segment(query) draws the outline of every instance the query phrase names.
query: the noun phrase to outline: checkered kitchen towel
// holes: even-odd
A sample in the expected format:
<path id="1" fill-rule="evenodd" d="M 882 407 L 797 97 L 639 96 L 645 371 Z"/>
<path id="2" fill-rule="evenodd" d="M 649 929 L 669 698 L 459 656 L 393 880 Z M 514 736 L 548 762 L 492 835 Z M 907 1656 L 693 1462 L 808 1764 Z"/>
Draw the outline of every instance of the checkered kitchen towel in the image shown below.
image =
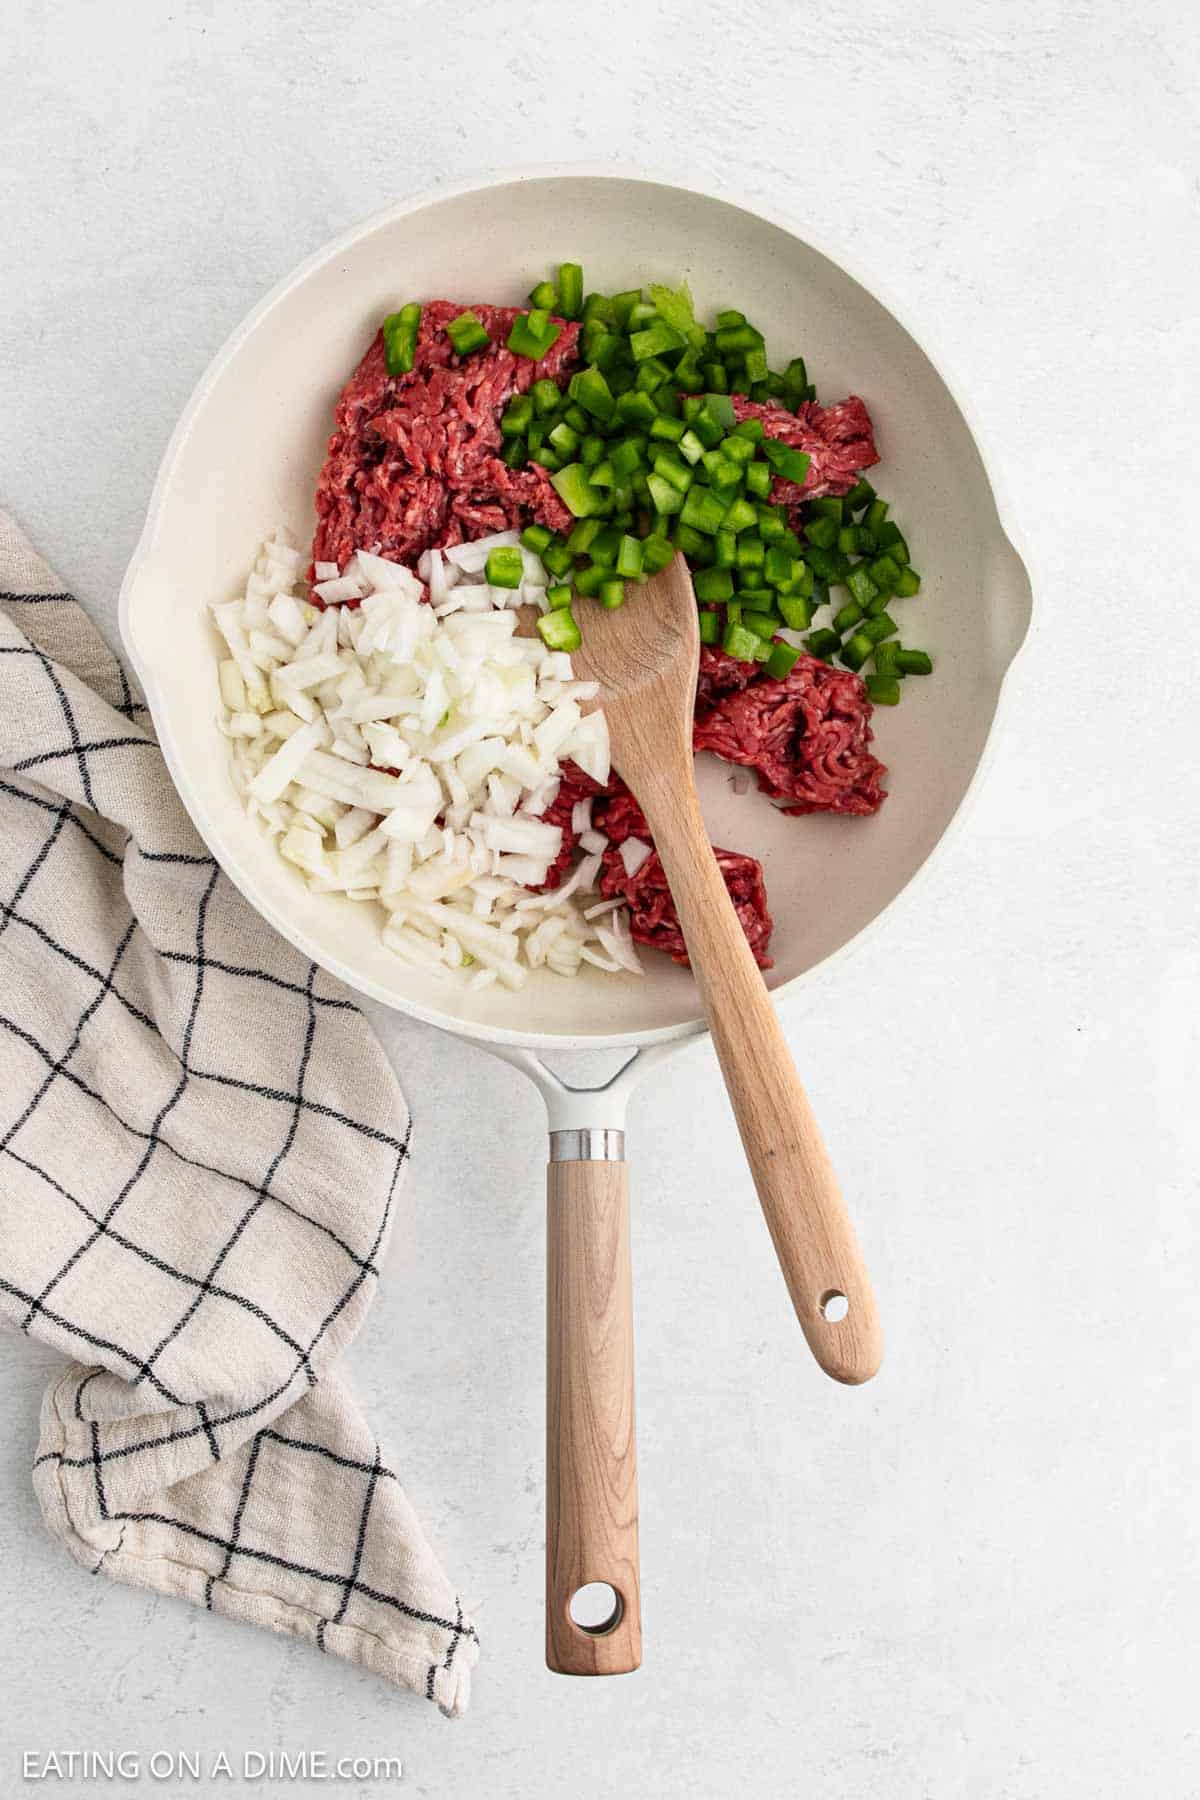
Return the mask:
<path id="1" fill-rule="evenodd" d="M 403 1097 L 363 1018 L 335 983 L 278 938 L 245 904 L 205 852 L 175 795 L 138 694 L 79 608 L 4 515 L 0 518 L 0 1316 L 74 1357 L 45 1395 L 34 1480 L 47 1526 L 84 1568 L 302 1638 L 435 1700 L 448 1715 L 465 1709 L 478 1640 L 379 1447 L 336 1372 L 339 1356 L 363 1323 L 378 1281 L 410 1130 Z"/>

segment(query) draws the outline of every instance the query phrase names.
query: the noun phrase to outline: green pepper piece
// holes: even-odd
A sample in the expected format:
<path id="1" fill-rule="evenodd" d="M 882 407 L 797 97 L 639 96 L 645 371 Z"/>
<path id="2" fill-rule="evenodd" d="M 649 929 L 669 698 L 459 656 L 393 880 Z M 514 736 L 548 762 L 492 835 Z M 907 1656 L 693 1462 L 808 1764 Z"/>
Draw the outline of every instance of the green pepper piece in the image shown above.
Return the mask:
<path id="1" fill-rule="evenodd" d="M 620 479 L 629 479 L 637 469 L 643 465 L 646 439 L 635 434 L 616 443 L 610 451 L 610 455 L 614 471 Z"/>
<path id="2" fill-rule="evenodd" d="M 778 588 L 786 587 L 792 579 L 792 559 L 786 551 L 772 545 L 766 550 L 764 570 L 766 580 L 771 585 Z"/>
<path id="3" fill-rule="evenodd" d="M 908 564 L 909 554 L 906 542 L 898 527 L 889 520 L 884 522 L 878 533 L 878 547 L 890 556 L 892 560 L 900 564 Z"/>
<path id="4" fill-rule="evenodd" d="M 921 583 L 920 575 L 910 567 L 905 566 L 900 571 L 895 584 L 895 592 L 897 597 L 904 598 L 912 597 L 919 591 Z"/>
<path id="5" fill-rule="evenodd" d="M 602 496 L 598 495 L 588 472 L 581 463 L 571 463 L 552 476 L 552 484 L 561 499 L 574 517 L 583 517 L 602 509 Z"/>
<path id="6" fill-rule="evenodd" d="M 563 420 L 553 427 L 548 436 L 548 441 L 563 457 L 572 457 L 579 448 L 581 441 L 579 433 Z"/>
<path id="7" fill-rule="evenodd" d="M 877 644 L 890 637 L 894 636 L 898 629 L 897 625 L 885 610 L 870 618 L 860 627 L 861 634 Z"/>
<path id="8" fill-rule="evenodd" d="M 574 554 L 562 540 L 558 540 L 541 553 L 541 561 L 549 573 L 563 577 L 572 571 L 574 564 Z"/>
<path id="9" fill-rule="evenodd" d="M 542 377 L 535 382 L 530 390 L 535 412 L 539 417 L 544 417 L 557 410 L 562 399 L 562 394 L 557 384 L 548 377 Z"/>
<path id="10" fill-rule="evenodd" d="M 635 330 L 629 339 L 629 346 L 635 362 L 643 362 L 649 358 L 684 350 L 686 346 L 684 337 L 669 325 L 660 322 L 641 330 Z"/>
<path id="11" fill-rule="evenodd" d="M 755 456 L 755 445 L 747 439 L 738 435 L 735 430 L 723 437 L 718 447 L 725 458 L 735 462 L 744 467 L 753 463 Z"/>
<path id="12" fill-rule="evenodd" d="M 733 509 L 713 491 L 694 484 L 687 493 L 680 516 L 682 523 L 710 536 L 725 522 Z M 734 506 L 742 503 L 734 501 Z"/>
<path id="13" fill-rule="evenodd" d="M 653 468 L 656 473 L 670 482 L 679 492 L 684 493 L 691 487 L 694 479 L 693 471 L 669 451 L 663 450 L 656 453 L 653 459 Z"/>
<path id="14" fill-rule="evenodd" d="M 783 594 L 779 594 L 776 599 L 776 605 L 787 627 L 796 631 L 806 631 L 811 625 L 814 609 L 810 600 L 804 596 Z"/>
<path id="15" fill-rule="evenodd" d="M 611 323 L 616 322 L 613 302 L 609 297 L 594 293 L 587 296 L 584 302 L 580 316 L 585 323 L 595 320 Z"/>
<path id="16" fill-rule="evenodd" d="M 766 672 L 772 679 L 785 680 L 800 657 L 800 651 L 786 642 L 780 642 L 773 645 L 771 653 L 766 663 Z"/>
<path id="17" fill-rule="evenodd" d="M 603 581 L 600 585 L 598 595 L 601 605 L 607 609 L 613 610 L 623 605 L 626 597 L 625 582 L 618 578 L 611 578 Z"/>
<path id="18" fill-rule="evenodd" d="M 642 427 L 650 427 L 658 416 L 655 404 L 647 393 L 633 389 L 619 396 L 616 406 L 616 416 L 626 423 Z"/>
<path id="19" fill-rule="evenodd" d="M 695 353 L 689 351 L 676 364 L 673 374 L 674 383 L 681 389 L 694 394 L 704 387 L 703 376 L 699 361 Z"/>
<path id="20" fill-rule="evenodd" d="M 576 554 L 583 554 L 588 551 L 592 543 L 602 529 L 601 521 L 593 515 L 581 519 L 574 525 L 566 540 L 567 549 Z"/>
<path id="21" fill-rule="evenodd" d="M 727 530 L 739 533 L 758 523 L 757 514 L 753 506 L 740 497 L 732 502 L 721 521 Z"/>
<path id="22" fill-rule="evenodd" d="M 547 588 L 546 595 L 548 606 L 552 609 L 567 607 L 571 606 L 572 596 L 572 589 L 570 585 L 564 584 L 556 584 Z"/>
<path id="23" fill-rule="evenodd" d="M 553 608 L 540 616 L 537 622 L 537 630 L 547 647 L 553 650 L 571 652 L 580 649 L 582 638 L 570 604 Z"/>
<path id="24" fill-rule="evenodd" d="M 699 636 L 702 644 L 716 645 L 719 641 L 721 633 L 721 614 L 714 610 L 701 610 L 699 616 Z"/>
<path id="25" fill-rule="evenodd" d="M 392 376 L 410 372 L 414 366 L 416 346 L 422 308 L 415 303 L 409 303 L 384 319 L 382 327 L 385 351 L 385 364 L 388 374 Z"/>
<path id="26" fill-rule="evenodd" d="M 756 348 L 746 352 L 744 359 L 744 367 L 746 378 L 750 382 L 752 393 L 760 383 L 765 383 L 769 372 L 765 348 Z"/>
<path id="27" fill-rule="evenodd" d="M 742 352 L 763 348 L 764 340 L 761 333 L 743 320 L 740 324 L 732 326 L 719 326 L 715 334 L 716 348 L 723 353 L 735 351 Z"/>
<path id="28" fill-rule="evenodd" d="M 711 485 L 720 490 L 730 490 L 741 485 L 742 471 L 737 464 L 728 460 L 722 456 L 719 450 L 711 450 L 704 453 L 703 462 Z"/>
<path id="29" fill-rule="evenodd" d="M 621 538 L 615 565 L 617 574 L 625 579 L 641 579 L 643 574 L 644 556 L 642 540 L 625 533 Z"/>
<path id="30" fill-rule="evenodd" d="M 771 638 L 780 627 L 782 622 L 780 617 L 771 612 L 749 609 L 743 604 L 741 622 L 744 628 L 752 631 L 761 638 Z"/>
<path id="31" fill-rule="evenodd" d="M 852 670 L 857 671 L 871 654 L 874 647 L 872 640 L 861 633 L 855 633 L 845 642 L 840 653 L 840 659 L 844 665 Z"/>
<path id="32" fill-rule="evenodd" d="M 571 320 L 579 318 L 583 307 L 583 272 L 580 264 L 568 262 L 559 265 L 558 276 L 559 307 L 562 317 Z"/>
<path id="33" fill-rule="evenodd" d="M 520 548 L 516 546 L 500 546 L 492 549 L 488 554 L 485 566 L 485 576 L 489 585 L 510 589 L 519 587 L 523 578 L 524 566 Z"/>
<path id="34" fill-rule="evenodd" d="M 666 536 L 655 530 L 642 540 L 643 573 L 652 574 L 666 567 L 673 559 L 675 552 L 674 547 Z"/>
<path id="35" fill-rule="evenodd" d="M 760 641 L 755 634 L 744 628 L 738 623 L 728 623 L 722 639 L 722 647 L 727 654 L 739 660 L 750 662 L 757 660 L 757 654 Z"/>
<path id="36" fill-rule="evenodd" d="M 664 476 L 656 472 L 648 477 L 648 486 L 653 504 L 658 512 L 666 514 L 675 514 L 681 511 L 684 501 L 683 492 Z"/>
<path id="37" fill-rule="evenodd" d="M 846 577 L 845 583 L 858 606 L 865 612 L 871 601 L 875 599 L 879 591 L 866 566 L 860 563 L 851 568 Z"/>
<path id="38" fill-rule="evenodd" d="M 934 666 L 932 659 L 926 651 L 918 649 L 900 648 L 897 654 L 897 667 L 905 675 L 909 674 L 926 676 L 931 674 Z"/>
<path id="39" fill-rule="evenodd" d="M 637 365 L 635 389 L 655 394 L 671 376 L 670 367 L 657 358 L 650 358 Z"/>
<path id="40" fill-rule="evenodd" d="M 528 430 L 533 421 L 534 407 L 532 399 L 526 394 L 515 397 L 509 404 L 500 420 L 500 429 L 503 437 L 522 437 Z"/>
<path id="41" fill-rule="evenodd" d="M 609 578 L 609 570 L 602 564 L 590 563 L 576 573 L 574 577 L 574 586 L 577 593 L 586 597 L 597 597 L 602 582 Z"/>
<path id="42" fill-rule="evenodd" d="M 728 568 L 711 567 L 697 571 L 694 577 L 693 584 L 697 601 L 718 602 L 723 603 L 732 598 L 734 591 L 733 576 Z"/>
<path id="43" fill-rule="evenodd" d="M 488 333 L 474 313 L 468 310 L 447 323 L 445 330 L 457 355 L 464 356 L 487 346 L 490 342 Z"/>
<path id="44" fill-rule="evenodd" d="M 611 418 L 615 405 L 613 394 L 603 373 L 594 365 L 575 373 L 571 379 L 568 391 L 572 400 L 594 417 L 603 421 Z"/>
<path id="45" fill-rule="evenodd" d="M 828 660 L 839 647 L 840 640 L 836 632 L 827 628 L 823 628 L 811 633 L 806 639 L 806 647 L 810 654 L 822 660 Z"/>
<path id="46" fill-rule="evenodd" d="M 630 317 L 633 308 L 642 302 L 642 289 L 625 290 L 612 297 L 611 306 L 615 321 L 622 331 L 628 332 Z"/>
<path id="47" fill-rule="evenodd" d="M 762 445 L 763 453 L 775 472 L 786 479 L 802 485 L 807 475 L 811 459 L 807 454 L 771 438 L 764 438 Z"/>
<path id="48" fill-rule="evenodd" d="M 804 527 L 804 534 L 808 541 L 824 549 L 831 549 L 836 545 L 838 536 L 838 527 L 835 520 L 821 515 L 808 521 Z"/>

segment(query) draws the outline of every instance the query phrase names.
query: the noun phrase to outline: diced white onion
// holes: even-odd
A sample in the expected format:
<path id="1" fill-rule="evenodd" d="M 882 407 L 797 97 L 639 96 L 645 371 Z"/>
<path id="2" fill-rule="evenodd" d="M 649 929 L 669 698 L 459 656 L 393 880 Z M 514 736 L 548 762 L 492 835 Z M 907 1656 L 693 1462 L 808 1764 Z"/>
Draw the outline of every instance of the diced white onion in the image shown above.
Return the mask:
<path id="1" fill-rule="evenodd" d="M 316 567 L 315 607 L 301 578 L 305 557 L 282 532 L 264 546 L 240 599 L 211 608 L 227 649 L 218 666 L 221 730 L 229 742 L 233 780 L 250 813 L 312 891 L 383 907 L 383 943 L 407 967 L 478 990 L 498 982 L 515 992 L 537 968 L 567 978 L 589 965 L 614 973 L 639 969 L 623 901 L 584 905 L 600 879 L 608 839 L 592 825 L 591 799 L 574 804 L 571 833 L 583 853 L 552 890 L 544 883 L 563 846 L 563 829 L 542 817 L 557 799 L 563 763 L 572 759 L 601 785 L 609 778 L 609 744 L 603 713 L 582 710 L 596 700 L 596 684 L 574 681 L 570 656 L 516 634 L 518 606 L 541 603 L 549 578 L 538 556 L 521 545 L 523 576 L 519 589 L 493 589 L 485 579 L 489 551 L 520 542 L 512 530 L 422 555 L 417 570 L 367 551 Z M 624 865 L 638 867 L 650 848 L 631 839 L 621 852 Z"/>
<path id="2" fill-rule="evenodd" d="M 619 846 L 619 853 L 627 876 L 633 878 L 652 852 L 652 846 L 632 836 L 625 839 Z"/>

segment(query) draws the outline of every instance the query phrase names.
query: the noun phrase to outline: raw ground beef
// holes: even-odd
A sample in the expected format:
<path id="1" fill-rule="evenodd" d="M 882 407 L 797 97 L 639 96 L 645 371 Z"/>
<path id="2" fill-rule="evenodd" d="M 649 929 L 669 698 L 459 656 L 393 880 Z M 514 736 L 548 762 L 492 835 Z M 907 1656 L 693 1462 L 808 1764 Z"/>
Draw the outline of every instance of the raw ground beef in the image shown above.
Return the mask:
<path id="1" fill-rule="evenodd" d="M 316 495 L 317 522 L 312 561 L 336 562 L 341 570 L 355 550 L 362 549 L 410 564 L 428 547 L 449 545 L 535 521 L 567 531 L 573 522 L 539 464 L 512 471 L 501 460 L 500 416 L 509 399 L 545 375 L 558 381 L 578 365 L 578 323 L 566 323 L 547 355 L 538 362 L 512 354 L 504 345 L 518 309 L 475 304 L 471 309 L 492 339 L 489 349 L 460 359 L 445 333 L 445 324 L 466 309 L 450 301 L 435 301 L 423 306 L 413 371 L 395 378 L 387 374 L 382 330 L 378 333 L 341 395 Z"/>
<path id="2" fill-rule="evenodd" d="M 689 963 L 681 928 L 658 853 L 653 850 L 632 876 L 626 873 L 618 847 L 605 852 L 600 891 L 607 898 L 623 898 L 628 903 L 633 941 L 663 951 L 685 967 Z M 773 966 L 768 953 L 772 922 L 768 912 L 761 864 L 753 857 L 714 847 L 714 853 L 757 964 L 763 969 Z"/>
<path id="3" fill-rule="evenodd" d="M 632 938 L 640 945 L 661 950 L 686 967 L 689 963 L 683 935 L 657 852 L 653 851 L 632 876 L 626 873 L 618 845 L 631 836 L 652 844 L 649 828 L 634 795 L 616 773 L 603 788 L 572 764 L 566 764 L 556 799 L 541 817 L 563 829 L 563 845 L 543 888 L 557 888 L 573 862 L 578 838 L 572 827 L 572 812 L 578 800 L 593 799 L 592 826 L 610 840 L 604 856 L 600 884 L 603 898 L 624 898 L 629 904 Z M 768 952 L 772 923 L 767 909 L 762 867 L 755 858 L 719 848 L 714 852 L 759 967 L 772 967 Z"/>
<path id="4" fill-rule="evenodd" d="M 887 769 L 870 751 L 872 706 L 859 675 L 835 668 L 815 658 L 803 655 L 784 680 L 776 680 L 714 648 L 703 646 L 693 739 L 695 751 L 709 750 L 725 760 L 755 769 L 759 787 L 774 799 L 788 802 L 781 809 L 790 816 L 822 811 L 862 815 L 876 813 L 886 796 L 880 781 Z"/>
<path id="5" fill-rule="evenodd" d="M 861 471 L 879 462 L 868 409 L 860 398 L 854 395 L 826 408 L 813 401 L 803 402 L 794 414 L 775 402 L 758 403 L 736 394 L 732 398 L 736 419 L 759 418 L 767 436 L 809 454 L 810 463 L 803 485 L 775 476 L 771 489 L 770 500 L 795 508 L 800 501 L 844 494 L 854 486 Z"/>
<path id="6" fill-rule="evenodd" d="M 579 834 L 573 829 L 572 814 L 576 802 L 605 794 L 607 790 L 603 788 L 573 763 L 564 764 L 559 787 L 554 801 L 541 816 L 544 822 L 560 827 L 563 834 L 561 851 L 550 867 L 540 890 L 557 889 L 573 862 Z M 620 781 L 614 775 L 613 782 Z"/>
<path id="7" fill-rule="evenodd" d="M 382 332 L 378 333 L 340 397 L 317 492 L 313 560 L 344 565 L 361 548 L 412 565 L 422 552 L 537 521 L 563 533 L 574 523 L 540 466 L 511 471 L 501 460 L 500 415 L 511 397 L 545 375 L 561 383 L 578 365 L 578 324 L 567 322 L 552 349 L 537 363 L 509 353 L 505 343 L 518 309 L 481 305 L 470 307 L 491 339 L 489 349 L 460 359 L 445 334 L 445 325 L 466 308 L 452 301 L 424 305 L 412 372 L 395 378 L 387 374 Z M 869 751 L 871 706 L 859 676 L 803 656 L 783 681 L 706 645 L 701 651 L 693 746 L 755 770 L 759 787 L 794 815 L 822 810 L 865 816 L 879 809 L 885 768 Z M 571 815 L 577 800 L 593 798 L 593 825 L 609 839 L 600 879 L 603 895 L 628 901 L 634 941 L 688 963 L 684 941 L 657 850 L 629 877 L 617 847 L 630 835 L 653 843 L 636 799 L 616 774 L 604 789 L 570 764 L 544 820 L 562 828 L 563 844 L 543 886 L 558 888 L 577 851 Z M 776 476 L 770 497 L 794 510 L 801 501 L 849 491 L 861 471 L 879 461 L 867 408 L 856 395 L 827 408 L 807 401 L 796 412 L 732 396 L 736 417 L 761 419 L 767 435 L 806 452 L 812 460 L 803 486 Z M 761 866 L 753 857 L 718 848 L 716 856 L 758 964 L 767 969 L 771 928 Z"/>

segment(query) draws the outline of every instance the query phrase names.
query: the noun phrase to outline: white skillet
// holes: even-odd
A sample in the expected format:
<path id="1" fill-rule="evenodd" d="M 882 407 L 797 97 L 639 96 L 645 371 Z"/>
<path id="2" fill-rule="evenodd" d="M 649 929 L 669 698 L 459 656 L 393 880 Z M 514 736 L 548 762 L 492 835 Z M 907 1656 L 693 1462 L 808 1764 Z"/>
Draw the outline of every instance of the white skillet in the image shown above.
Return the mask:
<path id="1" fill-rule="evenodd" d="M 642 980 L 589 973 L 572 982 L 540 973 L 525 992 L 468 994 L 396 962 L 381 945 L 374 909 L 309 891 L 245 816 L 228 780 L 224 741 L 216 728 L 215 647 L 206 605 L 239 592 L 258 543 L 279 521 L 308 538 L 314 489 L 337 394 L 385 313 L 409 297 L 516 302 L 565 256 L 582 261 L 588 290 L 615 291 L 640 281 L 690 282 L 700 314 L 736 304 L 764 328 L 773 354 L 804 354 L 823 400 L 858 392 L 868 401 L 883 459 L 878 482 L 905 526 L 924 580 L 920 598 L 904 603 L 912 637 L 936 656 L 935 678 L 907 681 L 901 707 L 876 713 L 877 751 L 892 770 L 889 801 L 875 819 L 785 818 L 758 796 L 735 796 L 722 766 L 701 758 L 697 781 L 712 840 L 761 859 L 774 921 L 772 991 L 787 995 L 866 937 L 943 841 L 981 767 L 1007 672 L 1029 628 L 1032 590 L 961 402 L 894 309 L 787 225 L 736 203 L 610 168 L 509 174 L 401 202 L 340 236 L 275 288 L 235 331 L 199 383 L 168 445 L 121 597 L 121 633 L 145 691 L 175 784 L 205 841 L 246 898 L 298 948 L 358 991 L 487 1048 L 529 1073 L 545 1099 L 552 1138 L 551 1256 L 581 1218 L 570 1210 L 570 1162 L 608 1160 L 623 1192 L 624 1108 L 634 1080 L 704 1028 L 691 975 L 654 955 Z M 588 1311 L 589 1292 L 565 1292 L 552 1264 L 548 1431 L 556 1450 L 580 1426 L 561 1376 L 564 1356 L 607 1357 L 613 1378 L 589 1420 L 583 1454 L 603 1458 L 609 1517 L 580 1532 L 574 1492 L 550 1495 L 546 1647 L 550 1666 L 577 1673 L 619 1672 L 640 1660 L 631 1344 Z M 546 1053 L 618 1048 L 631 1052 L 621 1074 L 599 1087 L 568 1086 L 544 1062 Z M 574 1247 L 573 1254 L 610 1259 L 589 1293 L 628 1286 L 627 1230 Z M 597 1627 L 574 1623 L 569 1606 L 577 1588 L 600 1581 L 616 1590 L 612 1614 Z"/>

